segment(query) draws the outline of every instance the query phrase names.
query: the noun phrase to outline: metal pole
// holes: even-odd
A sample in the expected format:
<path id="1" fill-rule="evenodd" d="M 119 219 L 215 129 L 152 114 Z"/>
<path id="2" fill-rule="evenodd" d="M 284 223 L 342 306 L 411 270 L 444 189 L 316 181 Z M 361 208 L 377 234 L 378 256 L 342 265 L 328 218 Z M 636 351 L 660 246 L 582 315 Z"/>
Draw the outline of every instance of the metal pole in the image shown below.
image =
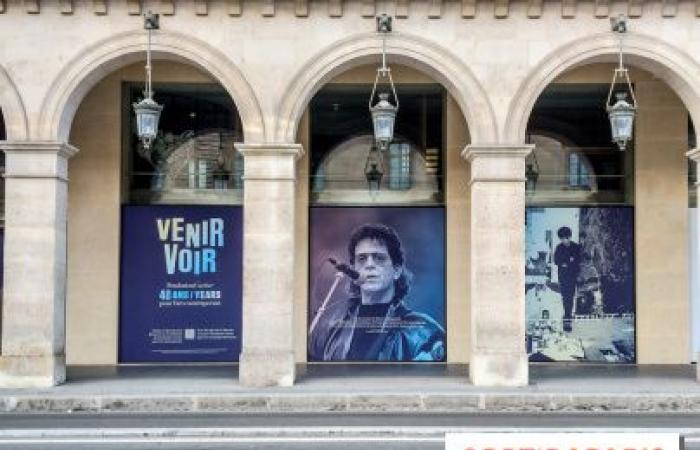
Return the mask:
<path id="1" fill-rule="evenodd" d="M 332 285 L 322 303 L 321 307 L 318 309 L 309 329 L 309 336 L 313 336 L 312 335 L 321 317 L 325 311 L 327 305 L 344 275 L 343 273 L 339 271 L 335 274 L 335 279 Z"/>
<path id="2" fill-rule="evenodd" d="M 150 99 L 152 97 L 151 64 L 151 35 L 152 31 L 149 27 L 148 32 L 147 57 L 146 70 L 147 79 L 146 92 L 146 97 Z"/>

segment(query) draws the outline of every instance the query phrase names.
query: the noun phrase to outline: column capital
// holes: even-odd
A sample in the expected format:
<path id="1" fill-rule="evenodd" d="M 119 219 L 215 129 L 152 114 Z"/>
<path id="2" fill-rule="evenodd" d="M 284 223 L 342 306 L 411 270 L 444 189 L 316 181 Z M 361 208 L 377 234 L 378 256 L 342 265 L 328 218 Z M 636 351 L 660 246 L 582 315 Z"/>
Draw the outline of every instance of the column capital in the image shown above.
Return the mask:
<path id="1" fill-rule="evenodd" d="M 302 144 L 292 143 L 235 143 L 234 146 L 244 157 L 251 156 L 280 156 L 287 155 L 294 156 L 296 160 L 300 159 L 304 154 L 304 150 Z"/>
<path id="2" fill-rule="evenodd" d="M 483 145 L 469 144 L 461 154 L 471 165 L 471 178 L 470 183 L 481 182 L 496 182 L 500 183 L 505 182 L 523 183 L 526 181 L 525 172 L 525 159 L 532 152 L 534 145 L 530 144 L 508 145 L 499 144 L 487 145 Z"/>
<path id="3" fill-rule="evenodd" d="M 68 159 L 78 152 L 77 148 L 65 142 L 51 141 L 31 141 L 0 141 L 0 150 L 4 150 L 7 156 L 5 166 L 5 178 L 50 179 L 57 179 L 65 182 L 68 181 Z"/>
<path id="4" fill-rule="evenodd" d="M 534 144 L 468 144 L 462 152 L 462 157 L 470 162 L 479 157 L 502 158 L 526 158 L 533 150 L 535 146 Z"/>
<path id="5" fill-rule="evenodd" d="M 53 141 L 33 141 L 27 140 L 25 141 L 0 141 L 0 149 L 6 152 L 39 153 L 44 153 L 49 154 L 54 153 L 67 159 L 75 155 L 79 150 L 75 147 L 65 142 Z"/>
<path id="6" fill-rule="evenodd" d="M 691 160 L 695 162 L 700 164 L 700 147 L 691 150 L 685 153 L 686 156 Z"/>

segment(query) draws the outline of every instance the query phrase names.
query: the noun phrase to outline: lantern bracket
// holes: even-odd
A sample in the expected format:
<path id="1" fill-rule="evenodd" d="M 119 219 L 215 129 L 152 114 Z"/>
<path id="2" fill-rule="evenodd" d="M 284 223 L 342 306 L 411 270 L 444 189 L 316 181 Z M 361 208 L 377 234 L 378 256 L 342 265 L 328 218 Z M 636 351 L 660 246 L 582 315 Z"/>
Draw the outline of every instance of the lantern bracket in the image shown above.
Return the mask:
<path id="1" fill-rule="evenodd" d="M 628 30 L 627 19 L 624 15 L 620 15 L 617 17 L 610 18 L 611 30 L 618 35 L 619 42 L 618 51 L 618 66 L 614 71 L 614 72 L 606 102 L 606 108 L 611 108 L 611 101 L 614 89 L 617 82 L 618 78 L 625 82 L 632 101 L 631 107 L 636 108 L 637 104 L 632 85 L 629 76 L 629 70 L 624 66 L 623 59 L 623 39 Z"/>
<path id="2" fill-rule="evenodd" d="M 396 108 L 398 111 L 399 103 L 390 69 L 386 63 L 386 43 L 387 35 L 392 32 L 392 17 L 385 14 L 376 17 L 377 31 L 382 37 L 382 63 L 380 68 L 378 68 L 369 101 L 369 107 L 372 108 L 372 103 L 374 99 L 377 87 L 381 78 L 388 78 L 389 83 L 393 93 Z"/>

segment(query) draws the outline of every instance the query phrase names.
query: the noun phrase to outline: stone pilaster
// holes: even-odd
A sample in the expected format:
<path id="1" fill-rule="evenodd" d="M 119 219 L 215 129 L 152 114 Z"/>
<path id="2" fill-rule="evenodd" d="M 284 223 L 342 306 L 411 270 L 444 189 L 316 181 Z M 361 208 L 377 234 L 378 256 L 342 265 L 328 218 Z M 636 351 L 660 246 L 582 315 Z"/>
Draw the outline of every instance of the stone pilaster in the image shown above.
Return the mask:
<path id="1" fill-rule="evenodd" d="M 293 301 L 294 289 L 295 241 L 295 183 L 296 161 L 303 153 L 303 146 L 296 144 L 240 144 L 235 147 L 244 155 L 244 224 L 242 352 L 240 356 L 239 376 L 241 385 L 256 387 L 293 385 L 295 378 Z"/>
<path id="2" fill-rule="evenodd" d="M 471 163 L 471 252 L 471 350 L 469 371 L 472 384 L 479 386 L 522 386 L 528 384 L 528 363 L 525 348 L 525 248 L 525 159 L 532 149 L 530 145 L 512 146 L 490 146 L 468 145 L 462 155 Z"/>
<path id="3" fill-rule="evenodd" d="M 700 148 L 696 148 L 686 153 L 686 156 L 694 162 L 696 169 L 696 175 L 695 186 L 698 203 L 696 210 L 696 214 L 698 214 L 697 220 L 698 219 L 697 223 L 700 224 Z M 696 366 L 696 378 L 700 383 L 700 362 Z M 698 244 L 698 248 L 690 250 L 700 253 L 700 238 L 697 240 Z M 700 354 L 697 354 L 698 361 L 700 361 Z M 694 276 L 691 273 L 690 276 Z M 700 231 L 700 226 L 698 228 Z"/>
<path id="4" fill-rule="evenodd" d="M 6 141 L 0 144 L 6 155 L 5 199 L 4 285 L 2 307 L 2 340 L 0 362 L 0 387 L 44 387 L 56 385 L 65 381 L 65 326 L 67 183 L 68 159 L 76 153 L 77 149 L 67 144 L 58 142 Z"/>

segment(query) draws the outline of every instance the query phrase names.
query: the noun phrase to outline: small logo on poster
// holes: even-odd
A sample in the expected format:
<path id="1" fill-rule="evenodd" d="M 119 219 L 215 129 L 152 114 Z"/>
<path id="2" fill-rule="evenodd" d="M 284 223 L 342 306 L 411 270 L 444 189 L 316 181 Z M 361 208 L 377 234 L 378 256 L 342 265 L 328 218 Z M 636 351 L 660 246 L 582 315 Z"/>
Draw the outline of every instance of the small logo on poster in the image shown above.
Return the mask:
<path id="1" fill-rule="evenodd" d="M 184 336 L 185 340 L 194 340 L 195 338 L 195 330 L 193 329 L 185 329 L 185 333 Z"/>
<path id="2" fill-rule="evenodd" d="M 597 450 L 679 450 L 679 434 L 675 433 L 531 433 L 519 433 L 447 433 L 445 440 L 445 450 L 572 450 L 576 449 Z"/>

